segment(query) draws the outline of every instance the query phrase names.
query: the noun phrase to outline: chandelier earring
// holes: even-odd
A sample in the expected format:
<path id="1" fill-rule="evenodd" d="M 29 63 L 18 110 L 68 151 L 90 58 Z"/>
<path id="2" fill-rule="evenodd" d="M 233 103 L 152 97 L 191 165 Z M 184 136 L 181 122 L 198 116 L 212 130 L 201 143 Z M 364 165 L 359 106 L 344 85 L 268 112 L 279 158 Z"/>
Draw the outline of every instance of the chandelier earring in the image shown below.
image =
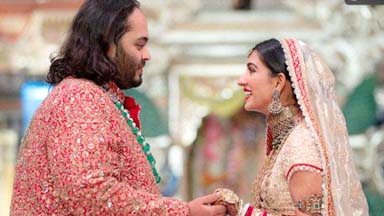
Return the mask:
<path id="1" fill-rule="evenodd" d="M 279 90 L 275 89 L 274 89 L 272 93 L 272 100 L 268 107 L 268 111 L 272 114 L 278 114 L 282 112 L 283 108 L 283 107 L 280 100 L 280 94 Z"/>

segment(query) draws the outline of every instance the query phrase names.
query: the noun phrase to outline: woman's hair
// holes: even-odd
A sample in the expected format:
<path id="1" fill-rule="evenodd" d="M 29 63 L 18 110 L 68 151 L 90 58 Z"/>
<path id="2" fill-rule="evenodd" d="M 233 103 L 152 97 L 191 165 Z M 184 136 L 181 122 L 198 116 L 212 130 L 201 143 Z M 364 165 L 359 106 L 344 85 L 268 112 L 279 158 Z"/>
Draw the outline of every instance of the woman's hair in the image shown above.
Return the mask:
<path id="1" fill-rule="evenodd" d="M 258 55 L 261 60 L 268 68 L 271 72 L 272 76 L 276 76 L 280 73 L 283 73 L 286 77 L 287 80 L 291 81 L 290 78 L 286 63 L 285 54 L 284 56 L 284 51 L 280 42 L 276 39 L 272 38 L 273 39 L 266 40 L 262 42 L 257 44 L 254 48 L 252 48 L 250 53 L 257 51 Z"/>
<path id="2" fill-rule="evenodd" d="M 118 72 L 115 64 L 108 58 L 107 53 L 111 44 L 116 45 L 125 32 L 129 31 L 129 23 L 127 27 L 128 18 L 135 8 L 141 7 L 136 0 L 86 0 L 75 17 L 70 28 L 68 35 L 57 56 L 51 58 L 51 64 L 46 79 L 48 83 L 55 85 L 59 83 L 65 78 L 69 76 L 80 78 L 84 78 L 92 81 L 99 85 L 106 83 L 115 77 Z"/>

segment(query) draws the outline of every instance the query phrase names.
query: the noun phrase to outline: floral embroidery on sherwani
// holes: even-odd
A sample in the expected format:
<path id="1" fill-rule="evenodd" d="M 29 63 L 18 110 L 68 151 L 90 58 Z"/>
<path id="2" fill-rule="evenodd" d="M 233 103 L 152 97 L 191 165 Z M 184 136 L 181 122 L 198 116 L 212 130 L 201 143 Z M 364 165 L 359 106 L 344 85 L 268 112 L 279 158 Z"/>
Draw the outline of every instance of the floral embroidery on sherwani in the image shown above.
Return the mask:
<path id="1" fill-rule="evenodd" d="M 54 87 L 35 115 L 23 139 L 16 166 L 16 173 L 11 208 L 11 215 L 176 215 L 188 215 L 187 203 L 173 198 L 162 197 L 157 186 L 149 164 L 140 146 L 137 142 L 129 127 L 104 90 L 92 82 L 82 79 L 66 78 L 58 86 Z"/>

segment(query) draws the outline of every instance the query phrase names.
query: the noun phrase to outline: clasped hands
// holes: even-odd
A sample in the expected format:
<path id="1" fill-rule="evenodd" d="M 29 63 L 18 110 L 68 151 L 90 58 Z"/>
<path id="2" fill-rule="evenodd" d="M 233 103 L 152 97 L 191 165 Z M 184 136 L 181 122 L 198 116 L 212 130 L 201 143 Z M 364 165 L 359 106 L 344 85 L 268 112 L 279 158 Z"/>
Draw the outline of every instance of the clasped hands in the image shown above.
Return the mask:
<path id="1" fill-rule="evenodd" d="M 241 202 L 239 198 L 235 193 L 228 189 L 217 189 L 214 193 L 201 197 L 195 199 L 188 203 L 190 210 L 190 216 L 201 216 L 205 215 L 210 216 L 226 216 L 224 215 L 236 216 L 240 210 Z"/>

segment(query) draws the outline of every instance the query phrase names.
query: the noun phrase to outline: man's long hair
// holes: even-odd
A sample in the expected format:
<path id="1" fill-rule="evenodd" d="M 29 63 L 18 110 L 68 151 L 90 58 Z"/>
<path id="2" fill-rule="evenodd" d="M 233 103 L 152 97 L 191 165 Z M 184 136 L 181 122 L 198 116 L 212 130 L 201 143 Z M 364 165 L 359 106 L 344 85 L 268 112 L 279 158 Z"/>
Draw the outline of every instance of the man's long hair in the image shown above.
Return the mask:
<path id="1" fill-rule="evenodd" d="M 51 84 L 56 85 L 65 78 L 70 76 L 78 78 L 84 78 L 92 81 L 99 85 L 101 85 L 113 79 L 118 73 L 116 66 L 107 55 L 110 45 L 114 43 L 117 47 L 118 42 L 125 32 L 129 31 L 129 23 L 127 27 L 127 19 L 135 8 L 140 8 L 139 2 L 135 0 L 86 0 L 73 20 L 69 33 L 57 56 L 51 58 L 51 65 L 45 81 Z"/>

